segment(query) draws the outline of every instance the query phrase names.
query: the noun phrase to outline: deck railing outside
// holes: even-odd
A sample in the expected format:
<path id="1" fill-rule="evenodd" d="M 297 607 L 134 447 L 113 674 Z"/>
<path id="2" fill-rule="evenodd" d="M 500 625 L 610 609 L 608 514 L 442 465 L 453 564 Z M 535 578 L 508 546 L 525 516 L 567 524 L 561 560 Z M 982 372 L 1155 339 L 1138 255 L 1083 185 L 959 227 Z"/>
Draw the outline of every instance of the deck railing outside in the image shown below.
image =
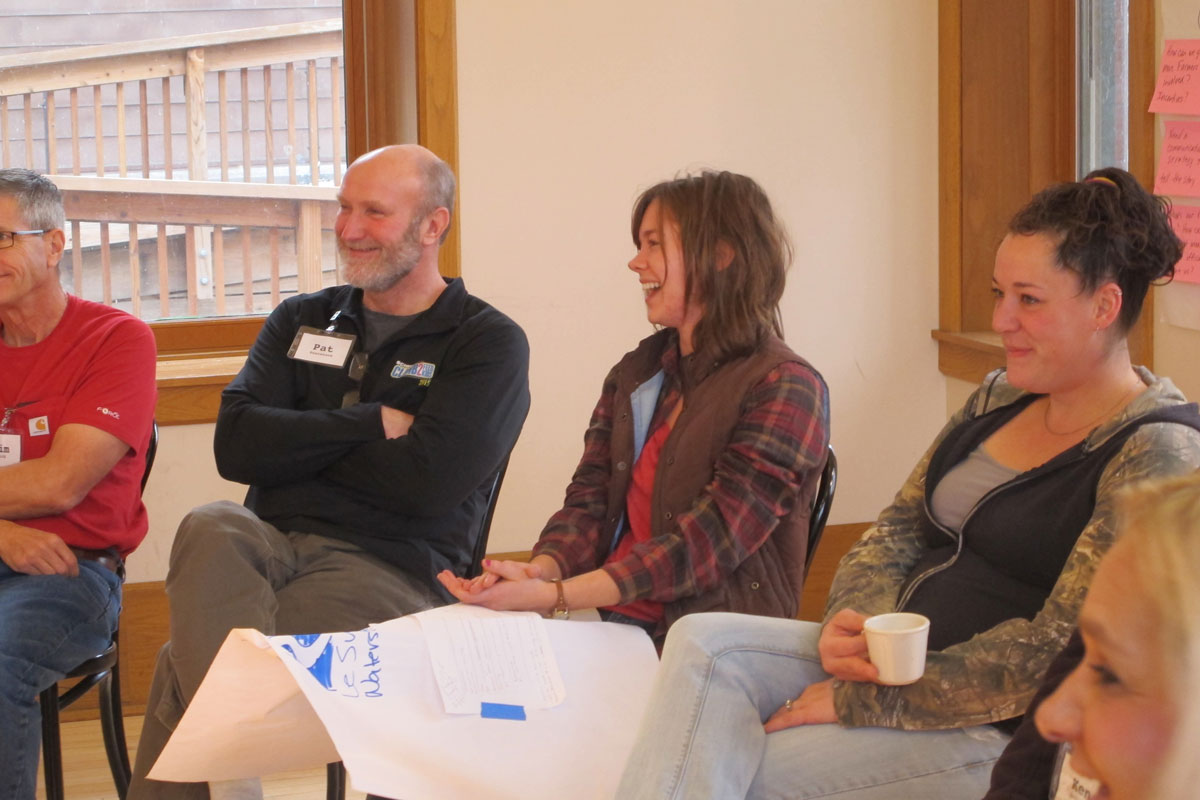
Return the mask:
<path id="1" fill-rule="evenodd" d="M 64 281 L 79 295 L 125 308 L 145 319 L 266 312 L 289 294 L 333 283 L 331 236 L 336 190 L 344 170 L 344 121 L 341 66 L 341 19 L 107 45 L 0 56 L 0 166 L 24 166 L 55 176 L 67 206 L 69 248 L 62 267 Z"/>

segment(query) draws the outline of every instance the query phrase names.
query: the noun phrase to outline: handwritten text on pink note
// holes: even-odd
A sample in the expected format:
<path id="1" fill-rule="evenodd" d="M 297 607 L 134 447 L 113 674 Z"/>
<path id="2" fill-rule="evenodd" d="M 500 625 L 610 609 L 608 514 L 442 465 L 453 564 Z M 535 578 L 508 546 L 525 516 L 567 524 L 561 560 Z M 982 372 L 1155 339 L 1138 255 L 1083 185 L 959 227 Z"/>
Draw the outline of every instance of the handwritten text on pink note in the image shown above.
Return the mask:
<path id="1" fill-rule="evenodd" d="M 1175 39 L 1165 41 L 1162 62 L 1153 97 L 1148 110 L 1153 113 L 1167 113 L 1187 115 L 1200 115 L 1200 39 Z"/>
<path id="2" fill-rule="evenodd" d="M 1184 254 L 1176 266 L 1174 280 L 1185 282 L 1200 283 L 1200 206 L 1188 206 L 1174 205 L 1170 213 L 1172 226 L 1176 234 L 1184 243 Z"/>
<path id="3" fill-rule="evenodd" d="M 1200 121 L 1169 121 L 1164 122 L 1165 130 L 1155 183 L 1154 192 L 1160 194 L 1200 197 Z"/>

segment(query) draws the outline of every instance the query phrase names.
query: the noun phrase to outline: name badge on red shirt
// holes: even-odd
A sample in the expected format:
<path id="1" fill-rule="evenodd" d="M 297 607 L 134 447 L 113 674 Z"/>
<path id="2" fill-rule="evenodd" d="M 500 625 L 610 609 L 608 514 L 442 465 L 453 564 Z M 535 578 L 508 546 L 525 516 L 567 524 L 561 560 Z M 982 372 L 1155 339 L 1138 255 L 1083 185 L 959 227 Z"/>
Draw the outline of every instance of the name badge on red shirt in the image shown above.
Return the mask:
<path id="1" fill-rule="evenodd" d="M 16 464 L 21 461 L 22 439 L 20 431 L 9 424 L 16 409 L 30 403 L 20 403 L 13 407 L 0 409 L 0 467 Z"/>
<path id="2" fill-rule="evenodd" d="M 7 466 L 19 463 L 21 459 L 21 436 L 19 432 L 11 428 L 5 427 L 0 427 L 0 466 Z"/>

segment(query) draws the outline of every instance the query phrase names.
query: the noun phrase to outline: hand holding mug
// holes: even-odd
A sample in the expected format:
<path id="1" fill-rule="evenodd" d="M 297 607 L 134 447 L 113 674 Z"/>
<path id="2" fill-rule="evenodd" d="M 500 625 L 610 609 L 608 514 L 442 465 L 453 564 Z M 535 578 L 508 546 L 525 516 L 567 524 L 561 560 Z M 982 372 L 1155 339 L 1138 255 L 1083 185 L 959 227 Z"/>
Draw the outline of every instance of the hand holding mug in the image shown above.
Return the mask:
<path id="1" fill-rule="evenodd" d="M 863 632 L 863 624 L 869 618 L 853 609 L 842 609 L 832 617 L 822 630 L 818 646 L 823 669 L 835 678 L 848 681 L 869 682 L 877 681 L 878 671 L 868 658 L 868 648 Z"/>

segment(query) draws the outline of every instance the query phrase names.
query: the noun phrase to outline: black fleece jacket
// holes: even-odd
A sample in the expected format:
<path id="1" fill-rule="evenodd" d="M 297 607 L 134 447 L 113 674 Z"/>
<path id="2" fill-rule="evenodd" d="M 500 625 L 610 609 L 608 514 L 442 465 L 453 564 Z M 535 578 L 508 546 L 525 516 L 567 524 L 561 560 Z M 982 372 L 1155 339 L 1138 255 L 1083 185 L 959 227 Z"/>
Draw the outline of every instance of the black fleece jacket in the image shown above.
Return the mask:
<path id="1" fill-rule="evenodd" d="M 432 306 L 369 354 L 357 404 L 342 408 L 344 394 L 356 387 L 348 366 L 339 368 L 288 358 L 288 350 L 301 325 L 356 335 L 355 352 L 363 346 L 362 291 L 345 285 L 284 300 L 268 318 L 240 373 L 223 392 L 214 443 L 218 471 L 226 479 L 251 484 L 244 505 L 281 530 L 312 533 L 348 541 L 423 580 L 441 596 L 450 599 L 433 577 L 444 567 L 462 574 L 471 561 L 472 536 L 483 513 L 491 479 L 517 439 L 529 407 L 528 344 L 523 331 L 501 312 L 467 293 L 461 279 L 453 279 Z M 415 420 L 406 436 L 385 439 L 380 408 L 382 404 L 413 414 Z"/>

